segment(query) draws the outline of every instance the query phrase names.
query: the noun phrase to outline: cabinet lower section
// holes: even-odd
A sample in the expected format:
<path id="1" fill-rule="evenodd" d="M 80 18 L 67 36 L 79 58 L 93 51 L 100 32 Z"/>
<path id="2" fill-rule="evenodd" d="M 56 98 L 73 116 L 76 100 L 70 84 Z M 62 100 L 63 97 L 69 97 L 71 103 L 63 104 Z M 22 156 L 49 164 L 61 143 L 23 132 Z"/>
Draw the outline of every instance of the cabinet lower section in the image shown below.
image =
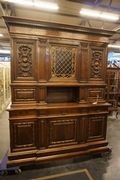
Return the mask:
<path id="1" fill-rule="evenodd" d="M 10 152 L 8 156 L 8 164 L 7 162 L 8 167 L 19 165 L 19 166 L 23 166 L 31 164 L 47 163 L 53 161 L 61 160 L 62 159 L 73 158 L 97 153 L 101 153 L 109 150 L 108 146 L 108 142 L 106 139 L 106 131 L 108 108 L 108 104 L 102 103 L 104 104 L 91 105 L 87 104 L 85 105 L 81 105 L 77 104 L 76 106 L 72 104 L 70 105 L 60 106 L 54 105 L 56 106 L 35 107 L 28 107 L 27 109 L 21 108 L 19 109 L 15 108 L 11 108 L 9 111 L 10 116 L 9 120 L 10 124 L 10 134 L 11 148 Z"/>

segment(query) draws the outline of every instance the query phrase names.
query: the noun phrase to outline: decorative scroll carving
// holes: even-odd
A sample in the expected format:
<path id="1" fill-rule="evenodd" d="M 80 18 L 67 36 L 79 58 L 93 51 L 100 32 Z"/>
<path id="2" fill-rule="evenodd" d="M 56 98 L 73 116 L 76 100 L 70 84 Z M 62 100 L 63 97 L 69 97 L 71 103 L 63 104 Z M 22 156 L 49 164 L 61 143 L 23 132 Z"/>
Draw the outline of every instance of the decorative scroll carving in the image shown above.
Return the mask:
<path id="1" fill-rule="evenodd" d="M 91 69 L 92 73 L 91 72 L 92 79 L 93 77 L 96 78 L 101 78 L 102 74 L 101 75 L 102 69 L 102 51 L 93 51 L 92 56 L 92 63 L 91 67 L 92 65 Z"/>
<path id="2" fill-rule="evenodd" d="M 14 123 L 14 142 L 15 148 L 20 148 L 31 147 L 35 146 L 35 126 L 34 122 L 24 122 L 22 123 Z M 26 142 L 25 144 L 20 144 L 18 143 L 19 139 L 17 138 L 21 138 L 22 139 L 24 135 L 23 136 L 22 130 L 20 135 L 19 133 L 19 137 L 18 135 L 18 131 L 21 130 L 23 129 L 21 128 L 24 128 L 30 131 L 31 133 L 31 138 L 30 142 Z"/>
<path id="3" fill-rule="evenodd" d="M 64 47 L 56 46 L 52 46 L 51 49 L 51 70 L 52 78 L 74 78 L 75 76 L 75 62 L 76 48 L 74 47 Z"/>
<path id="4" fill-rule="evenodd" d="M 21 45 L 18 49 L 19 53 L 18 51 L 19 58 L 18 63 L 18 70 L 19 76 L 24 77 L 30 77 L 32 74 L 32 63 L 31 59 L 32 53 L 31 55 L 32 48 L 30 46 L 26 45 Z"/>

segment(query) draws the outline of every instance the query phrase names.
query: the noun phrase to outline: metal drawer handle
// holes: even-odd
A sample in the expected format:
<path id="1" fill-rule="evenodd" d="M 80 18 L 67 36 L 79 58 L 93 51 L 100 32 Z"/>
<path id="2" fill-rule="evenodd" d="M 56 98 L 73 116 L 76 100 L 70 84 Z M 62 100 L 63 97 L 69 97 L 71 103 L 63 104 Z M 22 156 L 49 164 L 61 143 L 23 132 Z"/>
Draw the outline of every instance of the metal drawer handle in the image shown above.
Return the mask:
<path id="1" fill-rule="evenodd" d="M 40 111 L 40 115 L 45 115 L 45 111 Z"/>
<path id="2" fill-rule="evenodd" d="M 66 115 L 67 113 L 67 111 L 63 112 L 64 111 L 61 111 L 62 115 Z"/>
<path id="3" fill-rule="evenodd" d="M 27 95 L 25 93 L 23 97 L 25 100 L 27 97 Z"/>
<path id="4" fill-rule="evenodd" d="M 96 110 L 96 112 L 100 112 L 100 110 Z"/>

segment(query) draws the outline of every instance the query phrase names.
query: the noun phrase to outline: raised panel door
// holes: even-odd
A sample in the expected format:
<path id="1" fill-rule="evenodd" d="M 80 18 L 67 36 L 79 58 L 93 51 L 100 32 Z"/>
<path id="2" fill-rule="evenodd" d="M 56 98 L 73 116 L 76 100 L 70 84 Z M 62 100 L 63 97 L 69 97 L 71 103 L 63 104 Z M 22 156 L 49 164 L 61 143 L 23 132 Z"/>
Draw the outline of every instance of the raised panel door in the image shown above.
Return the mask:
<path id="1" fill-rule="evenodd" d="M 20 151 L 24 151 L 28 150 L 37 149 L 37 121 L 36 119 L 26 120 L 28 119 L 24 119 L 18 120 L 16 117 L 16 120 L 12 120 L 10 121 L 11 137 L 10 135 L 11 141 L 11 152 Z"/>

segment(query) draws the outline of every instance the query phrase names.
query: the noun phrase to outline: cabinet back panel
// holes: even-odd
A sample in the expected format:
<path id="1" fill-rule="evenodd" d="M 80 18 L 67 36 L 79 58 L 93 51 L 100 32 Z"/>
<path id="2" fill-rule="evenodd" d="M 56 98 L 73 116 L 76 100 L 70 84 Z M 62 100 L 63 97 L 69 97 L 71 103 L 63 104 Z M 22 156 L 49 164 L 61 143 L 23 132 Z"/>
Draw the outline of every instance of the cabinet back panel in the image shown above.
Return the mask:
<path id="1" fill-rule="evenodd" d="M 50 103 L 66 102 L 72 102 L 73 100 L 72 101 L 73 97 L 73 88 L 69 87 L 53 87 L 55 88 L 49 87 L 47 90 L 47 102 Z"/>

